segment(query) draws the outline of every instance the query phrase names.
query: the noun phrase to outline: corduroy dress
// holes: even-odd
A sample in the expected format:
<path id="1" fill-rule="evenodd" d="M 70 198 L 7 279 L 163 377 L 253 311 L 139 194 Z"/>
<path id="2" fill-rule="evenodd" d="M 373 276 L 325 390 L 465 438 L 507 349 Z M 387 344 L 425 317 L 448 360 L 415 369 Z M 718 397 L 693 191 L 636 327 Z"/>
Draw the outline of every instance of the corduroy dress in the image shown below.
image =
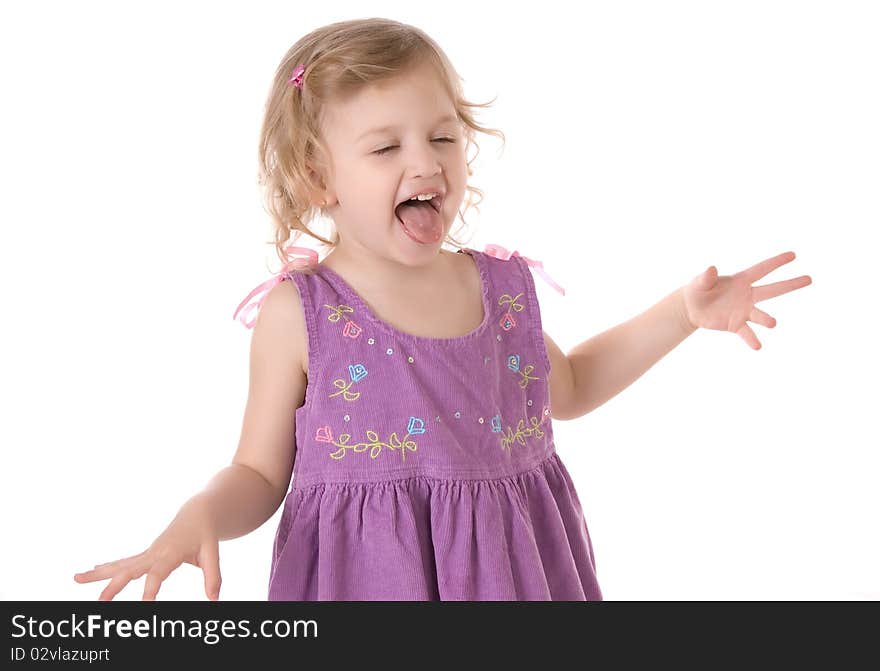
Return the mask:
<path id="1" fill-rule="evenodd" d="M 592 546 L 584 514 L 570 476 L 554 448 L 548 380 L 550 362 L 543 339 L 540 311 L 529 264 L 518 254 L 507 259 L 467 248 L 481 275 L 484 320 L 465 336 L 439 339 L 406 334 L 377 318 L 353 288 L 330 268 L 318 265 L 313 275 L 288 270 L 280 279 L 294 282 L 299 292 L 308 331 L 309 377 L 303 406 L 295 410 L 296 454 L 292 479 L 275 537 L 268 594 L 269 600 L 601 600 Z"/>

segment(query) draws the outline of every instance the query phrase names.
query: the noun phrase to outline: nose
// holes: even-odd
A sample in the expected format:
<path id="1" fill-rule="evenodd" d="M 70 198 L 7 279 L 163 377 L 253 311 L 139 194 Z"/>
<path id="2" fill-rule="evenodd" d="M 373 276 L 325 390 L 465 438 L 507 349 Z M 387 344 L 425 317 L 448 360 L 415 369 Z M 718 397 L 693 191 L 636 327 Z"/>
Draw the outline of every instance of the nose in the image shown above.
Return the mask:
<path id="1" fill-rule="evenodd" d="M 406 155 L 406 163 L 409 167 L 412 177 L 430 177 L 439 173 L 442 171 L 442 165 L 438 155 L 437 144 L 427 143 L 417 143 L 410 148 Z"/>

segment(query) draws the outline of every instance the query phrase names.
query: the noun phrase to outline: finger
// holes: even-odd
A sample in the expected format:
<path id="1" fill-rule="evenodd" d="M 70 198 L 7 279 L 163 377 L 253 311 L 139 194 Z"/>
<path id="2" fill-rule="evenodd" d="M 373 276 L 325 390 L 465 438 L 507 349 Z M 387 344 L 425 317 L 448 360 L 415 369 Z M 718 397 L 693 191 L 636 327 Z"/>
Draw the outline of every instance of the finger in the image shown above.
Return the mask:
<path id="1" fill-rule="evenodd" d="M 130 562 L 141 558 L 146 553 L 141 551 L 141 553 L 113 561 L 95 565 L 94 569 L 106 566 L 113 564 L 118 564 Z"/>
<path id="2" fill-rule="evenodd" d="M 106 579 L 112 577 L 122 571 L 136 568 L 144 563 L 144 552 L 140 555 L 137 555 L 116 561 L 98 565 L 92 570 L 81 573 L 75 574 L 74 579 L 80 583 Z M 144 571 L 141 571 L 138 576 L 142 575 Z"/>
<path id="3" fill-rule="evenodd" d="M 198 557 L 199 565 L 203 569 L 205 591 L 208 598 L 215 601 L 219 599 L 219 593 L 222 581 L 220 572 L 219 559 L 219 544 L 215 541 L 203 543 Z"/>
<path id="4" fill-rule="evenodd" d="M 697 288 L 708 291 L 717 283 L 718 279 L 717 267 L 713 265 L 708 268 L 697 276 L 695 279 Z"/>
<path id="5" fill-rule="evenodd" d="M 77 573 L 73 577 L 78 582 L 82 583 L 105 579 L 110 577 L 120 569 L 125 568 L 130 565 L 135 561 L 141 559 L 145 553 L 140 554 L 113 561 L 95 565 L 93 569 L 88 571 Z"/>
<path id="6" fill-rule="evenodd" d="M 808 285 L 812 283 L 811 277 L 806 275 L 800 277 L 761 286 L 752 287 L 752 297 L 754 302 L 758 302 L 763 301 Z"/>
<path id="7" fill-rule="evenodd" d="M 782 265 L 786 263 L 790 262 L 796 258 L 794 252 L 786 252 L 758 263 L 743 271 L 751 283 L 763 277 Z"/>
<path id="8" fill-rule="evenodd" d="M 761 345 L 752 329 L 745 323 L 737 332 L 749 346 L 756 350 L 761 349 Z"/>
<path id="9" fill-rule="evenodd" d="M 99 597 L 99 601 L 108 601 L 113 599 L 134 577 L 130 573 L 126 572 L 114 577 L 101 593 Z"/>
<path id="10" fill-rule="evenodd" d="M 120 570 L 126 568 L 115 561 L 89 571 L 75 574 L 74 579 L 80 583 L 87 583 L 110 578 L 117 574 Z"/>
<path id="11" fill-rule="evenodd" d="M 143 596 L 143 600 L 155 600 L 162 582 L 179 566 L 181 562 L 167 562 L 159 563 L 157 562 L 147 573 Z"/>
<path id="12" fill-rule="evenodd" d="M 760 324 L 768 328 L 773 328 L 778 323 L 775 319 L 767 313 L 753 306 L 748 319 L 751 322 Z"/>

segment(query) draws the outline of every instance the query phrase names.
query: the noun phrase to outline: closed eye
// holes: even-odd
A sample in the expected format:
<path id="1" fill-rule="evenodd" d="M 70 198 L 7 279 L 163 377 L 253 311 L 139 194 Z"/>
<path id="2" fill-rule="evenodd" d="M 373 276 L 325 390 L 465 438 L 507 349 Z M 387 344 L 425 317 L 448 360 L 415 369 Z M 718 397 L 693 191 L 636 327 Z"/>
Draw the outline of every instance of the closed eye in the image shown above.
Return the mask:
<path id="1" fill-rule="evenodd" d="M 392 150 L 398 148 L 396 145 L 394 145 L 372 152 L 374 154 L 379 155 L 383 155 Z M 438 138 L 433 141 L 440 142 L 455 143 L 455 140 L 450 138 Z"/>

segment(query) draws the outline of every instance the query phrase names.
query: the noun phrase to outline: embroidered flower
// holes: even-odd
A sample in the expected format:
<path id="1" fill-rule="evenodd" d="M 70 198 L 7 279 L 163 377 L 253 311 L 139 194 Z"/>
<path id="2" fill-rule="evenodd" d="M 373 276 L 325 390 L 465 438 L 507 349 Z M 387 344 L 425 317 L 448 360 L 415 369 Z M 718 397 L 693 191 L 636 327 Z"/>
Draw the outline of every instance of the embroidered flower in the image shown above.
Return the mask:
<path id="1" fill-rule="evenodd" d="M 346 321 L 343 331 L 343 337 L 357 338 L 363 329 L 349 318 L 345 313 L 353 313 L 354 309 L 350 306 L 343 304 L 335 306 L 325 304 L 323 305 L 331 310 L 331 314 L 327 317 L 328 321 L 337 322 L 341 318 Z"/>
<path id="2" fill-rule="evenodd" d="M 514 440 L 518 442 L 521 446 L 525 446 L 525 438 L 530 437 L 543 437 L 544 433 L 540 428 L 540 423 L 537 417 L 529 417 L 531 427 L 525 427 L 526 421 L 520 418 L 516 431 L 508 427 L 507 434 L 502 437 L 501 444 L 502 449 L 507 449 L 509 454 L 511 451 L 511 446 Z"/>
<path id="3" fill-rule="evenodd" d="M 513 316 L 513 312 L 518 312 L 523 310 L 524 306 L 516 301 L 524 294 L 520 293 L 513 297 L 509 294 L 503 294 L 499 299 L 499 305 L 509 305 L 508 310 L 503 316 L 500 322 L 501 328 L 506 331 L 510 330 L 516 326 L 516 321 Z"/>
<path id="4" fill-rule="evenodd" d="M 534 371 L 534 366 L 530 364 L 526 366 L 523 370 L 519 371 L 521 378 L 518 384 L 522 389 L 526 388 L 530 380 L 537 380 L 541 378 L 534 376 L 529 375 Z"/>
<path id="5" fill-rule="evenodd" d="M 346 383 L 346 381 L 340 378 L 333 381 L 333 385 L 340 390 L 329 395 L 328 398 L 342 394 L 344 399 L 348 401 L 356 401 L 359 397 L 361 392 L 355 392 L 349 391 L 352 385 L 367 375 L 368 371 L 363 364 L 355 364 L 348 367 L 351 382 Z"/>
<path id="6" fill-rule="evenodd" d="M 356 364 L 352 365 L 349 365 L 349 371 L 352 382 L 357 382 L 361 379 L 366 376 L 368 372 L 366 368 L 363 364 Z"/>
<path id="7" fill-rule="evenodd" d="M 392 450 L 400 450 L 402 459 L 405 461 L 407 451 L 416 452 L 418 447 L 415 441 L 409 439 L 410 433 L 406 434 L 402 440 L 397 436 L 397 432 L 393 432 L 387 442 L 380 441 L 378 435 L 375 431 L 370 430 L 366 432 L 367 441 L 350 444 L 351 435 L 347 433 L 340 434 L 338 442 L 326 440 L 322 442 L 333 442 L 339 449 L 328 455 L 335 460 L 342 460 L 349 452 L 362 453 L 368 450 L 371 458 L 375 460 L 386 447 Z M 410 417 L 410 424 L 415 429 L 414 433 L 424 433 L 423 422 L 420 418 Z M 413 420 L 421 421 L 421 426 L 413 425 Z"/>
<path id="8" fill-rule="evenodd" d="M 410 416 L 407 428 L 407 433 L 414 435 L 425 433 L 424 422 L 425 421 L 420 418 Z"/>
<path id="9" fill-rule="evenodd" d="M 524 306 L 516 301 L 525 294 L 522 292 L 511 298 L 510 294 L 503 294 L 499 299 L 499 305 L 509 305 L 508 312 L 511 310 L 518 312 L 523 310 Z"/>
<path id="10" fill-rule="evenodd" d="M 341 318 L 348 320 L 344 313 L 353 313 L 354 309 L 350 306 L 344 304 L 340 304 L 334 307 L 330 305 L 324 304 L 324 307 L 330 308 L 331 314 L 327 316 L 328 321 L 336 322 Z"/>
<path id="11" fill-rule="evenodd" d="M 343 330 L 343 336 L 351 338 L 357 338 L 363 329 L 360 327 L 351 320 L 347 320 L 345 326 Z"/>

